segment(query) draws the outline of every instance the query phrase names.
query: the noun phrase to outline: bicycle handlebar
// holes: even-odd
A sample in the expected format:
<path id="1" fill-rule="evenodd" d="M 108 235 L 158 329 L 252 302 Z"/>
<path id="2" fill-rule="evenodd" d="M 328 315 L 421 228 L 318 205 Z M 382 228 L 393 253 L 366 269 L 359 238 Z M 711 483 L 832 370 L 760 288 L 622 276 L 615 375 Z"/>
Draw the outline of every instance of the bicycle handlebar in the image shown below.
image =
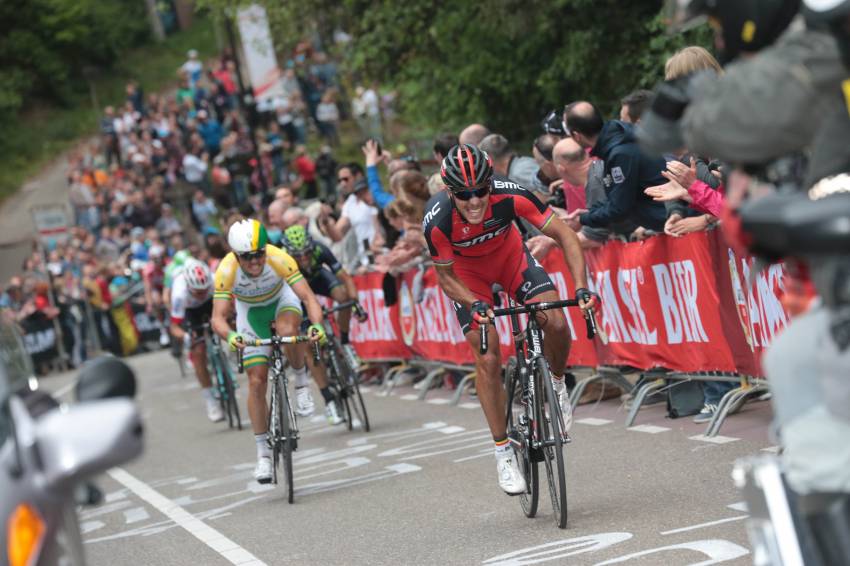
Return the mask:
<path id="1" fill-rule="evenodd" d="M 356 306 L 359 302 L 356 300 L 351 300 L 339 303 L 332 307 L 322 307 L 323 314 L 326 316 L 333 313 L 340 311 L 346 310 Z"/>
<path id="2" fill-rule="evenodd" d="M 311 341 L 311 337 L 306 335 L 288 336 L 278 336 L 274 335 L 267 339 L 254 339 L 245 340 L 244 343 L 247 346 L 270 346 L 301 343 Z M 243 349 L 236 348 L 237 357 L 238 373 L 244 373 L 243 358 Z M 312 344 L 314 361 L 318 362 L 320 358 L 318 341 Z"/>
<path id="3" fill-rule="evenodd" d="M 493 312 L 496 317 L 503 316 L 512 316 L 520 314 L 529 314 L 557 308 L 574 307 L 579 306 L 579 299 L 568 299 L 564 300 L 532 303 L 510 307 L 494 309 Z M 594 311 L 591 309 L 584 312 L 587 335 L 587 339 L 593 339 L 598 333 L 598 329 L 595 317 Z M 479 324 L 480 332 L 480 352 L 483 356 L 488 350 L 488 333 L 487 329 L 489 323 Z"/>

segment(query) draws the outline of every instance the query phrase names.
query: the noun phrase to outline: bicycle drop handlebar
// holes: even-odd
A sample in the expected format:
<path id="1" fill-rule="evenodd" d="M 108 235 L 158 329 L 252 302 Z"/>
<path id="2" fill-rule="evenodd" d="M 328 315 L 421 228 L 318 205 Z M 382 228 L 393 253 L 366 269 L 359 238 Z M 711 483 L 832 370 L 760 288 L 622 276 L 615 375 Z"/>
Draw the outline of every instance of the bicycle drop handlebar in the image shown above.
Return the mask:
<path id="1" fill-rule="evenodd" d="M 568 299 L 564 300 L 532 303 L 504 308 L 497 308 L 493 309 L 495 317 L 506 316 L 513 316 L 521 314 L 530 314 L 558 308 L 573 307 L 579 306 L 579 299 Z M 598 333 L 598 329 L 593 309 L 584 312 L 587 334 L 587 339 L 593 339 Z M 479 324 L 480 332 L 480 352 L 483 356 L 488 350 L 488 333 L 487 328 L 489 324 Z"/>
<path id="2" fill-rule="evenodd" d="M 306 335 L 288 336 L 280 336 L 274 335 L 267 339 L 249 339 L 244 341 L 245 346 L 278 346 L 286 344 L 296 344 L 311 341 L 311 337 Z M 244 373 L 243 358 L 243 349 L 236 348 L 237 356 L 238 373 Z M 318 362 L 320 358 L 318 341 L 312 344 L 314 362 Z"/>

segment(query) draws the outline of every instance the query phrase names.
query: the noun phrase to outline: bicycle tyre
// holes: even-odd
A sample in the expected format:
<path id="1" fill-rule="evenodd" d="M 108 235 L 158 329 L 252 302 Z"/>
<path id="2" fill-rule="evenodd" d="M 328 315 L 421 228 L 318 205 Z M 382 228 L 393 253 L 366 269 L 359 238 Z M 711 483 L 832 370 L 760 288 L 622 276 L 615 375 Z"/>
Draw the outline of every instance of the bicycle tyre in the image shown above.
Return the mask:
<path id="1" fill-rule="evenodd" d="M 282 442 L 281 443 L 281 455 L 287 487 L 287 499 L 290 504 L 294 503 L 294 491 L 292 454 L 294 446 L 294 439 L 293 435 L 294 423 L 290 420 L 292 417 L 292 412 L 289 403 L 289 398 L 288 391 L 282 387 L 278 387 L 279 393 L 281 397 L 278 410 L 281 421 Z M 276 379 L 280 380 L 279 376 Z"/>
<path id="2" fill-rule="evenodd" d="M 540 422 L 543 433 L 542 439 L 552 440 L 552 445 L 545 446 L 543 450 L 549 488 L 555 521 L 559 528 L 565 529 L 568 515 L 565 468 L 563 450 L 564 440 L 562 434 L 562 418 L 557 396 L 554 390 L 547 362 L 541 357 L 535 361 L 535 376 L 539 381 L 535 385 L 542 386 L 545 391 L 545 407 L 548 411 L 543 414 Z M 554 417 L 548 419 L 546 415 Z M 554 459 L 555 466 L 551 465 Z"/>
<path id="3" fill-rule="evenodd" d="M 223 370 L 217 352 L 208 352 L 208 360 L 211 367 L 210 376 L 211 380 L 215 378 L 215 389 L 217 392 L 218 401 L 223 414 L 227 415 L 229 427 L 233 427 L 227 404 L 227 394 L 224 383 Z"/>
<path id="4" fill-rule="evenodd" d="M 517 372 L 517 366 L 515 358 L 510 358 L 505 371 L 505 378 L 508 394 L 507 430 L 510 437 L 520 445 L 516 450 L 521 471 L 526 479 L 527 487 L 526 493 L 519 494 L 521 507 L 526 517 L 531 518 L 535 517 L 538 509 L 539 495 L 539 480 L 538 461 L 533 458 L 529 446 L 530 430 L 523 431 L 518 428 L 514 416 L 514 407 L 513 403 L 514 393 L 518 387 L 521 392 L 521 385 L 516 384 L 519 380 Z M 529 423 L 534 423 L 533 419 L 529 419 Z"/>
<path id="5" fill-rule="evenodd" d="M 333 375 L 333 381 L 335 385 L 337 401 L 339 405 L 338 409 L 342 411 L 347 427 L 349 431 L 353 430 L 353 420 L 345 380 L 342 374 L 342 358 L 339 356 L 335 345 L 330 345 L 328 352 L 329 362 L 328 366 L 330 371 Z"/>
<path id="6" fill-rule="evenodd" d="M 223 375 L 224 387 L 227 400 L 227 404 L 226 411 L 228 415 L 229 424 L 230 428 L 234 428 L 234 424 L 239 431 L 243 429 L 237 399 L 235 393 L 235 377 L 232 371 L 227 358 L 220 349 L 218 355 L 219 364 L 222 370 Z"/>
<path id="7" fill-rule="evenodd" d="M 341 368 L 344 374 L 348 393 L 348 397 L 364 432 L 370 432 L 370 424 L 367 409 L 359 387 L 359 375 L 357 371 L 351 367 L 345 356 L 338 355 L 338 359 L 342 362 Z"/>
<path id="8" fill-rule="evenodd" d="M 280 406 L 281 402 L 278 381 L 274 375 L 272 384 L 271 399 L 267 421 L 268 421 L 267 432 L 272 451 L 273 476 L 272 483 L 276 485 L 278 483 L 277 474 L 278 462 L 281 455 L 281 435 Z"/>

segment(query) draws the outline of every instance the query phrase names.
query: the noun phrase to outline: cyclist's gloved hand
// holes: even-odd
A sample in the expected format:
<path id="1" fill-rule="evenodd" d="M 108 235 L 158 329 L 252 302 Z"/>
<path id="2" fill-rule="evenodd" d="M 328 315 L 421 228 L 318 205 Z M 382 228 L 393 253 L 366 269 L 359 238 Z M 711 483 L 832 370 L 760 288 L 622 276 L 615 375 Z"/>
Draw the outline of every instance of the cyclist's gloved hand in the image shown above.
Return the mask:
<path id="1" fill-rule="evenodd" d="M 599 296 L 585 288 L 577 288 L 575 295 L 580 304 L 579 306 L 584 310 L 595 308 L 600 301 Z"/>
<path id="2" fill-rule="evenodd" d="M 318 341 L 321 345 L 325 345 L 327 342 L 327 338 L 324 326 L 321 324 L 314 323 L 309 326 L 308 331 L 308 335 L 312 338 L 314 342 Z"/>
<path id="3" fill-rule="evenodd" d="M 243 335 L 236 332 L 232 331 L 228 333 L 227 342 L 232 350 L 230 351 L 234 351 L 237 349 L 243 349 L 246 345 L 246 341 Z"/>
<path id="4" fill-rule="evenodd" d="M 365 310 L 359 303 L 355 303 L 353 307 L 355 318 L 361 323 L 368 321 L 368 314 Z"/>
<path id="5" fill-rule="evenodd" d="M 484 301 L 478 300 L 471 304 L 471 313 L 474 321 L 479 324 L 487 324 L 492 322 L 493 314 L 492 307 Z"/>

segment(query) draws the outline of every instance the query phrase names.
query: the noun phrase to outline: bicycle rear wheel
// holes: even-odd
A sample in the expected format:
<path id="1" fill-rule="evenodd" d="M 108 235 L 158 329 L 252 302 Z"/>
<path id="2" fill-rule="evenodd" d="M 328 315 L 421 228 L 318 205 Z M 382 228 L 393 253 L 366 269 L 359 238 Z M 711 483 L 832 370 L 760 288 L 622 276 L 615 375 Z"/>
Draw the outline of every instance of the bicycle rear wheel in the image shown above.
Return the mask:
<path id="1" fill-rule="evenodd" d="M 328 369 L 331 372 L 337 395 L 338 408 L 342 413 L 347 425 L 349 431 L 353 430 L 353 421 L 348 392 L 343 374 L 342 358 L 338 353 L 337 348 L 332 344 L 328 349 Z"/>
<path id="2" fill-rule="evenodd" d="M 353 411 L 352 420 L 356 417 L 365 433 L 370 431 L 370 425 L 367 410 L 359 386 L 359 376 L 356 370 L 351 367 L 346 357 L 338 354 L 337 358 L 341 363 L 340 367 L 346 386 L 347 396 L 350 406 Z"/>
<path id="3" fill-rule="evenodd" d="M 281 455 L 287 487 L 287 495 L 288 501 L 291 505 L 294 500 L 294 493 L 293 470 L 292 452 L 295 447 L 295 428 L 294 417 L 290 406 L 290 402 L 288 392 L 285 387 L 279 387 L 282 397 L 279 407 L 280 418 L 282 425 L 282 430 Z M 281 380 L 278 376 L 276 379 Z"/>
<path id="4" fill-rule="evenodd" d="M 566 480 L 563 450 L 564 439 L 562 435 L 563 423 L 559 402 L 553 386 L 547 363 L 543 357 L 536 359 L 534 375 L 536 380 L 535 391 L 545 390 L 545 403 L 542 403 L 539 422 L 542 430 L 542 438 L 546 443 L 543 449 L 543 459 L 545 463 L 550 496 L 552 503 L 555 521 L 559 528 L 566 529 L 568 510 L 567 505 Z"/>
<path id="5" fill-rule="evenodd" d="M 272 382 L 271 399 L 268 416 L 268 436 L 272 451 L 272 465 L 273 471 L 272 484 L 278 484 L 277 474 L 278 462 L 281 457 L 282 447 L 282 431 L 281 408 L 282 400 L 280 391 L 280 387 L 277 376 L 273 376 Z"/>
<path id="6" fill-rule="evenodd" d="M 513 364 L 509 363 L 505 373 L 505 378 L 508 394 L 508 404 L 507 425 L 508 434 L 514 444 L 520 468 L 525 478 L 527 486 L 526 492 L 519 495 L 521 506 L 526 517 L 531 518 L 535 517 L 537 512 L 539 499 L 539 481 L 538 462 L 533 456 L 529 441 L 532 435 L 530 429 L 532 420 L 529 420 L 523 405 L 514 406 L 515 392 L 521 392 L 521 387 L 516 369 L 516 361 L 512 358 Z M 523 414 L 525 418 L 525 424 L 518 422 Z"/>

